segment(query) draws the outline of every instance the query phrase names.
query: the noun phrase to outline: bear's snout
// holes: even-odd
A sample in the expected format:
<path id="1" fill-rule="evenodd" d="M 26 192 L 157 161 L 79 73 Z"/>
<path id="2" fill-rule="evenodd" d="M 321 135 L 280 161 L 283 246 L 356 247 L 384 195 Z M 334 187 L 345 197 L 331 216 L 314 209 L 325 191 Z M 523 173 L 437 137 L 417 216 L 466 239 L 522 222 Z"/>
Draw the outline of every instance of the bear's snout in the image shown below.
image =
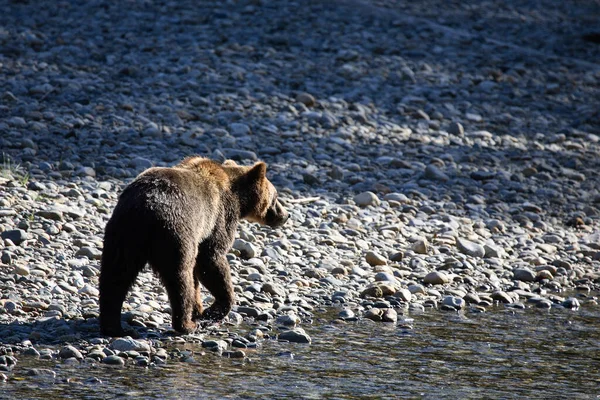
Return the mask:
<path id="1" fill-rule="evenodd" d="M 266 217 L 266 221 L 265 221 L 268 226 L 274 227 L 278 227 L 284 225 L 289 218 L 289 214 L 278 200 L 276 200 L 274 205 L 270 207 L 267 211 Z"/>

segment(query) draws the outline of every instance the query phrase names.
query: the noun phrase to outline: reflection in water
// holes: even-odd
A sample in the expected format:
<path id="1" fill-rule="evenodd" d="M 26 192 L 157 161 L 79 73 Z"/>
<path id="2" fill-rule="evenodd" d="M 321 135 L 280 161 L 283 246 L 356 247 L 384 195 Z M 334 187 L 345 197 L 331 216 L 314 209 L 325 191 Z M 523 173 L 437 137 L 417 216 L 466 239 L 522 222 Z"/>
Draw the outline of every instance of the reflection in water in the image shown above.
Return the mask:
<path id="1" fill-rule="evenodd" d="M 314 326 L 304 326 L 313 339 L 311 346 L 267 341 L 245 361 L 221 358 L 195 348 L 195 363 L 171 362 L 167 367 L 146 369 L 132 366 L 122 369 L 86 366 L 74 368 L 20 357 L 13 380 L 0 385 L 0 397 L 8 399 L 111 399 L 117 396 L 153 399 L 238 398 L 401 398 L 528 398 L 587 399 L 600 397 L 600 309 L 594 308 L 577 311 L 559 310 L 544 311 L 536 310 L 495 310 L 489 313 L 460 315 L 433 311 L 414 316 L 413 329 L 367 321 L 344 324 L 333 323 L 335 310 L 318 315 Z M 55 382 L 24 376 L 31 367 L 53 368 L 58 374 Z M 101 384 L 86 383 L 92 376 L 102 380 Z"/>

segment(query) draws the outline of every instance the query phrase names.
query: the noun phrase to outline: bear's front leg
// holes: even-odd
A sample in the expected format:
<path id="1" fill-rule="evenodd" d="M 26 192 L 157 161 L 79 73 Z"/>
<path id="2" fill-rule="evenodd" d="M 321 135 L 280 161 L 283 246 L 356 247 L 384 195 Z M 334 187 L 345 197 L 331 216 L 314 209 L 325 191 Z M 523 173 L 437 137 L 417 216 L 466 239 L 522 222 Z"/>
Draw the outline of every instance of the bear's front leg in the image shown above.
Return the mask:
<path id="1" fill-rule="evenodd" d="M 231 277 L 229 263 L 224 255 L 212 254 L 208 255 L 201 252 L 198 257 L 198 261 L 196 265 L 196 276 L 208 291 L 212 294 L 215 299 L 214 303 L 202 313 L 201 319 L 220 321 L 228 315 L 234 304 L 234 292 Z"/>

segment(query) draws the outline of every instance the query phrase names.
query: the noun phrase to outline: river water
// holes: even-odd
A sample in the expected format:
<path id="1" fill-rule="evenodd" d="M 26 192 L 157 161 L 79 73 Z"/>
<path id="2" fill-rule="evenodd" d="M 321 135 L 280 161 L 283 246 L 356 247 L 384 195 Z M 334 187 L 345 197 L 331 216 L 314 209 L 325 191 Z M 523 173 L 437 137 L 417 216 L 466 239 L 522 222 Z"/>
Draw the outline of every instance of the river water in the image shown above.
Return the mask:
<path id="1" fill-rule="evenodd" d="M 357 399 L 361 398 L 492 399 L 600 399 L 600 308 L 596 306 L 575 311 L 560 309 L 543 310 L 533 309 L 520 310 L 498 309 L 476 314 L 458 314 L 431 310 L 411 316 L 397 325 L 363 321 L 344 323 L 335 322 L 336 310 L 317 312 L 313 325 L 303 326 L 313 339 L 312 345 L 283 343 L 267 340 L 244 361 L 220 357 L 186 345 L 185 349 L 196 352 L 193 363 L 171 361 L 166 367 L 144 369 L 133 365 L 118 369 L 106 366 L 62 366 L 58 363 L 21 358 L 9 380 L 0 384 L 0 399 L 92 399 L 135 398 L 151 399 L 256 398 Z M 25 372 L 34 367 L 54 369 L 56 378 L 28 377 Z"/>

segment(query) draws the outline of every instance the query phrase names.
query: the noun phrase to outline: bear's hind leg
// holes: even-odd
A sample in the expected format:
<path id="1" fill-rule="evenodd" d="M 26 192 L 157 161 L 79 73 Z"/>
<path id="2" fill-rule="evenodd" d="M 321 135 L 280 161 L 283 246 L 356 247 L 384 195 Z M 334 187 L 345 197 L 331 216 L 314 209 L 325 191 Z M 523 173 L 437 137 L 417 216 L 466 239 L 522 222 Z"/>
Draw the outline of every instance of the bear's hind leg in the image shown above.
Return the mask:
<path id="1" fill-rule="evenodd" d="M 175 330 L 182 333 L 190 333 L 196 330 L 197 325 L 193 320 L 194 313 L 196 309 L 196 285 L 194 275 L 194 266 L 197 250 L 194 248 L 185 250 L 174 244 L 172 251 L 166 250 L 169 246 L 163 244 L 160 255 L 157 259 L 151 261 L 152 267 L 158 274 L 166 288 L 172 311 L 172 325 Z"/>
<path id="2" fill-rule="evenodd" d="M 138 274 L 146 264 L 145 260 L 127 260 L 121 254 L 123 253 L 113 244 L 105 243 L 101 263 L 101 270 L 99 280 L 99 296 L 100 322 L 101 334 L 108 336 L 123 336 L 125 333 L 122 328 L 121 323 L 121 309 L 128 291 L 133 284 Z"/>
<path id="3" fill-rule="evenodd" d="M 215 299 L 214 303 L 202 313 L 202 319 L 207 319 L 220 321 L 228 315 L 234 304 L 234 293 L 232 284 L 229 264 L 225 256 L 214 254 L 208 257 L 201 252 L 196 265 L 196 275 L 201 282 L 212 295 Z M 199 261 L 202 257 L 202 262 Z"/>

